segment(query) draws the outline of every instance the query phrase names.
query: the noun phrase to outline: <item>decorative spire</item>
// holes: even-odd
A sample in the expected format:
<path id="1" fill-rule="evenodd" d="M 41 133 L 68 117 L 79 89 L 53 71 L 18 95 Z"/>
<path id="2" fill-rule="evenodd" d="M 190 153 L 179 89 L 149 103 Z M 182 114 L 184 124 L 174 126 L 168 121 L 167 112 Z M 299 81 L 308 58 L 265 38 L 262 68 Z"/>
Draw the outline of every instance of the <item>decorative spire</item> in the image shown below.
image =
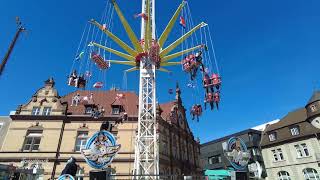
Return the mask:
<path id="1" fill-rule="evenodd" d="M 55 82 L 53 78 L 54 77 L 50 77 L 48 80 L 44 81 L 45 83 L 45 87 L 48 87 L 53 88 L 55 84 Z"/>
<path id="2" fill-rule="evenodd" d="M 181 90 L 180 90 L 178 82 L 176 84 L 176 100 L 177 102 L 181 102 Z"/>

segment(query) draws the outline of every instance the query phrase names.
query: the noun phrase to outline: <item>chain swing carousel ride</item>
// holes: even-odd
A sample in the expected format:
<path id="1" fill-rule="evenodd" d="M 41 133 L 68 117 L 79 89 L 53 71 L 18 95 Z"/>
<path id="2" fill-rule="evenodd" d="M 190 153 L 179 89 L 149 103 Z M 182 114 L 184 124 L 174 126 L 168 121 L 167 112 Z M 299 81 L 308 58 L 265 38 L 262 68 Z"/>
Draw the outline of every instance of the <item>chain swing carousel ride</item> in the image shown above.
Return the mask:
<path id="1" fill-rule="evenodd" d="M 140 71 L 139 92 L 138 133 L 136 139 L 134 171 L 134 175 L 144 175 L 144 178 L 151 179 L 158 179 L 159 171 L 159 157 L 156 130 L 156 71 L 165 72 L 172 76 L 171 72 L 165 67 L 180 65 L 190 81 L 187 86 L 193 89 L 195 95 L 198 90 L 198 83 L 204 92 L 204 98 L 196 97 L 197 101 L 204 101 L 205 107 L 209 104 L 211 110 L 218 107 L 220 100 L 220 94 L 221 80 L 208 24 L 202 22 L 197 25 L 193 24 L 190 8 L 187 1 L 183 0 L 175 12 L 161 35 L 157 36 L 156 32 L 155 17 L 155 0 L 142 0 L 142 10 L 133 17 L 141 19 L 141 36 L 139 40 L 127 21 L 115 0 L 109 0 L 104 11 L 100 22 L 93 19 L 86 24 L 72 67 L 69 74 L 67 84 L 76 88 L 85 89 L 102 89 L 106 83 L 106 71 L 111 68 L 111 64 L 118 64 L 132 66 L 124 72 Z M 109 165 L 120 148 L 112 134 L 102 127 L 87 143 L 86 148 L 82 153 L 88 164 L 92 167 L 98 169 L 102 169 Z M 113 33 L 114 17 L 115 12 L 130 40 L 132 47 L 119 38 Z M 166 47 L 164 46 L 177 21 L 181 27 L 181 31 L 182 35 Z M 196 117 L 198 121 L 203 111 L 201 103 L 196 103 L 191 106 L 190 111 L 192 118 Z M 90 101 L 92 94 L 84 97 L 76 95 L 72 101 L 72 105 L 76 105 L 82 101 Z M 103 107 L 98 107 L 92 111 L 92 118 L 100 118 L 104 113 Z M 112 43 L 116 43 L 120 50 L 112 48 Z M 125 98 L 121 93 L 114 98 Z M 173 95 L 173 89 L 169 89 L 168 93 Z M 113 60 L 112 57 L 117 57 L 121 59 Z M 125 113 L 123 120 L 127 118 Z"/>

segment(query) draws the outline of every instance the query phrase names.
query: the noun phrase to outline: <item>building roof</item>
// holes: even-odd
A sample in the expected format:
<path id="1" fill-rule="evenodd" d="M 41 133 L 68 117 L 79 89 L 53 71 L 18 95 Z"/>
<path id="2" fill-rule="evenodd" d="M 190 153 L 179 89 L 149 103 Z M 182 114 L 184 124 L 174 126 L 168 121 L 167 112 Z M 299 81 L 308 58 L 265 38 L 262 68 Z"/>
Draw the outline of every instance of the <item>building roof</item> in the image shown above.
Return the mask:
<path id="1" fill-rule="evenodd" d="M 278 122 L 274 124 L 267 126 L 265 130 L 262 135 L 261 142 L 261 146 L 271 146 L 274 144 L 284 143 L 285 142 L 290 141 L 312 135 L 318 133 L 320 133 L 320 129 L 318 129 L 313 126 L 307 121 L 306 122 L 307 116 L 305 108 L 301 108 L 294 111 L 290 112 Z M 290 128 L 294 126 L 298 126 L 300 131 L 299 135 L 297 135 L 293 136 L 290 131 Z M 268 134 L 275 132 L 276 132 L 276 140 L 271 142 L 269 139 Z"/>
<path id="2" fill-rule="evenodd" d="M 275 130 L 278 129 L 285 127 L 302 122 L 306 120 L 306 112 L 305 108 L 301 108 L 290 112 L 277 123 L 272 124 L 267 127 L 266 130 L 269 131 Z"/>
<path id="3" fill-rule="evenodd" d="M 67 102 L 68 104 L 68 111 L 67 109 L 68 114 L 77 115 L 83 115 L 85 111 L 85 105 L 71 106 L 73 97 L 78 94 L 82 97 L 89 96 L 92 92 L 92 98 L 95 105 L 97 105 L 102 106 L 105 110 L 105 116 L 111 115 L 112 113 L 112 104 L 117 104 L 117 105 L 121 102 L 124 108 L 128 115 L 129 116 L 138 116 L 138 96 L 133 92 L 125 92 L 116 90 L 104 91 L 86 91 L 78 90 L 74 92 L 73 92 L 62 97 L 62 102 Z M 124 96 L 123 100 L 117 100 L 117 94 L 124 94 Z"/>
<path id="4" fill-rule="evenodd" d="M 260 134 L 262 132 L 257 130 L 251 129 L 247 129 L 230 135 L 225 136 L 221 138 L 216 139 L 205 143 L 201 144 L 201 146 L 205 146 L 210 144 L 214 144 L 220 142 L 225 141 L 231 138 L 232 137 L 237 137 L 245 134 L 252 133 L 256 133 Z"/>
<path id="5" fill-rule="evenodd" d="M 164 104 L 159 104 L 162 111 L 161 116 L 164 120 L 168 121 L 170 120 L 169 116 L 170 118 L 170 113 L 172 109 L 175 104 L 175 101 L 170 101 L 172 102 L 162 103 Z"/>
<path id="6" fill-rule="evenodd" d="M 73 115 L 84 115 L 85 107 L 83 102 L 76 106 L 71 106 L 72 102 L 72 98 L 78 94 L 82 97 L 90 96 L 92 92 L 92 101 L 96 105 L 102 106 L 105 110 L 105 116 L 112 116 L 112 105 L 122 105 L 128 115 L 132 117 L 138 117 L 138 102 L 139 100 L 137 95 L 133 92 L 127 92 L 115 90 L 103 91 L 98 91 L 78 90 L 61 97 L 61 102 L 67 102 L 68 106 L 67 113 Z M 159 105 L 162 111 L 161 118 L 167 121 L 171 120 L 169 117 L 172 109 L 175 105 L 175 101 L 164 103 Z M 117 94 L 122 94 L 125 96 L 122 98 L 117 98 Z"/>
<path id="7" fill-rule="evenodd" d="M 270 121 L 266 123 L 250 128 L 252 129 L 260 131 L 264 131 L 266 127 L 272 124 L 276 123 L 280 121 L 280 119 L 275 119 L 277 120 Z"/>
<path id="8" fill-rule="evenodd" d="M 315 91 L 312 96 L 308 102 L 308 104 L 310 104 L 316 101 L 320 101 L 320 91 Z"/>

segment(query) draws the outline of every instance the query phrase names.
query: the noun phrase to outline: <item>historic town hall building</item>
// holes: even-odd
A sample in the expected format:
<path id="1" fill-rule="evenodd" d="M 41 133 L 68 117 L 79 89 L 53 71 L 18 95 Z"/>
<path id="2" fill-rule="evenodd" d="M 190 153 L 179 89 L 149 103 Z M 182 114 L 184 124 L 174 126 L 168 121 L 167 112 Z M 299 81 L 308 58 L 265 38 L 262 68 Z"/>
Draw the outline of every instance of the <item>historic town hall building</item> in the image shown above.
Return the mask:
<path id="1" fill-rule="evenodd" d="M 54 88 L 55 83 L 52 79 L 45 81 L 45 86 L 39 89 L 31 98 L 28 102 L 17 107 L 16 113 L 10 116 L 12 120 L 3 144 L 0 154 L 0 164 L 11 164 L 15 166 L 19 169 L 37 169 L 36 172 L 40 179 L 47 179 L 59 176 L 67 161 L 71 156 L 75 157 L 80 167 L 78 172 L 77 179 L 88 179 L 89 171 L 92 170 L 85 162 L 80 153 L 81 149 L 85 146 L 87 139 L 100 129 L 102 122 L 108 121 L 112 124 L 117 121 L 125 120 L 123 122 L 114 126 L 111 131 L 117 137 L 117 143 L 121 144 L 121 148 L 111 165 L 112 173 L 124 177 L 132 174 L 133 170 L 135 141 L 135 137 L 137 132 L 138 110 L 138 96 L 133 92 L 121 92 L 115 89 L 108 91 L 81 91 L 79 90 L 62 97 L 58 96 L 58 91 Z M 197 142 L 189 128 L 186 118 L 186 111 L 181 101 L 179 88 L 177 87 L 175 100 L 171 102 L 158 105 L 157 116 L 160 166 L 160 174 L 182 174 L 187 175 L 198 174 L 201 170 L 199 166 L 199 142 Z M 97 109 L 103 110 L 102 116 L 96 117 L 92 116 L 92 110 Z M 123 119 L 125 113 L 128 117 Z"/>

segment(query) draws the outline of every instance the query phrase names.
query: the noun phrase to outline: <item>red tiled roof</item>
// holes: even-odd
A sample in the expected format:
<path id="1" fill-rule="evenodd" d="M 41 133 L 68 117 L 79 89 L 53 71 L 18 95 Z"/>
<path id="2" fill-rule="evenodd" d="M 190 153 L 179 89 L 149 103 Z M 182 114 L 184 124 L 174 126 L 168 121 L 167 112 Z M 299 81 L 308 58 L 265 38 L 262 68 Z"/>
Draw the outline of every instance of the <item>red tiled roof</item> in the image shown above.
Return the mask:
<path id="1" fill-rule="evenodd" d="M 117 94 L 122 93 L 126 96 L 121 101 L 122 103 L 124 108 L 128 115 L 129 116 L 138 116 L 138 96 L 133 92 L 124 92 L 115 90 L 105 91 L 87 91 L 79 90 L 74 92 L 73 92 L 61 98 L 62 102 L 67 102 L 68 104 L 68 111 L 67 109 L 68 114 L 77 115 L 84 115 L 85 110 L 85 106 L 81 103 L 77 106 L 71 106 L 72 102 L 72 99 L 78 92 L 81 97 L 85 96 L 89 96 L 92 92 L 93 94 L 93 102 L 97 105 L 102 106 L 105 110 L 105 116 L 111 115 L 112 111 L 112 107 L 111 106 L 116 100 Z"/>
<path id="2" fill-rule="evenodd" d="M 170 101 L 172 102 L 163 103 L 165 104 L 160 104 L 160 107 L 163 112 L 162 112 L 161 116 L 164 120 L 169 121 L 170 121 L 169 116 L 170 118 L 170 113 L 172 109 L 172 108 L 175 104 L 177 102 L 173 101 Z"/>
<path id="3" fill-rule="evenodd" d="M 104 91 L 98 91 L 78 90 L 76 91 L 68 94 L 62 97 L 61 98 L 61 102 L 67 102 L 68 104 L 68 108 L 67 113 L 73 115 L 84 115 L 85 109 L 85 107 L 83 103 L 78 104 L 78 106 L 71 106 L 72 102 L 72 98 L 79 93 L 80 97 L 89 96 L 92 92 L 93 96 L 92 101 L 96 105 L 102 106 L 105 110 L 105 114 L 103 115 L 107 116 L 112 115 L 112 105 L 123 105 L 124 108 L 128 115 L 128 116 L 132 116 L 137 117 L 138 115 L 138 102 L 139 100 L 137 95 L 133 92 L 126 92 L 114 90 Z M 160 104 L 160 107 L 163 112 L 162 112 L 161 116 L 164 120 L 169 121 L 170 121 L 169 117 L 173 106 L 174 106 L 176 102 L 175 101 L 171 101 L 166 103 Z M 124 94 L 124 98 L 120 99 L 117 99 L 117 94 L 121 94 L 120 93 Z"/>

